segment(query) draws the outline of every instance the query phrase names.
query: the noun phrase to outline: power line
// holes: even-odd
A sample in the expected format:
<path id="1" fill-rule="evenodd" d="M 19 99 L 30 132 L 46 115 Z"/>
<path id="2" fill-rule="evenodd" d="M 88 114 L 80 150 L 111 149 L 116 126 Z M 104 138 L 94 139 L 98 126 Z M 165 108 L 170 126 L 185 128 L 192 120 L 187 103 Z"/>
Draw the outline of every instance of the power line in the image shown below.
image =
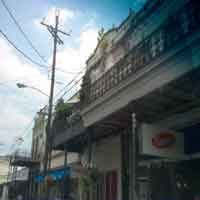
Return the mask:
<path id="1" fill-rule="evenodd" d="M 69 83 L 68 83 L 59 91 L 58 92 L 55 96 L 55 97 L 59 95 L 61 94 L 59 93 L 61 93 L 69 86 L 76 80 L 81 73 L 85 73 L 84 72 L 86 68 L 87 67 L 83 67 L 83 68 L 79 70 L 81 71 L 77 73 Z"/>
<path id="2" fill-rule="evenodd" d="M 55 96 L 56 97 L 60 95 L 67 87 L 68 89 L 68 85 L 69 86 L 78 78 L 80 74 L 84 72 L 85 71 L 83 71 L 79 72 L 75 77 L 74 75 L 74 78 L 68 83 L 59 91 L 58 92 Z"/>
<path id="3" fill-rule="evenodd" d="M 60 98 L 64 97 L 67 93 L 71 91 L 82 79 L 84 77 L 82 77 L 76 81 L 74 85 L 71 86 L 73 87 L 71 87 L 66 91 L 62 94 Z"/>
<path id="4" fill-rule="evenodd" d="M 28 132 L 31 127 L 31 126 L 34 121 L 35 115 L 33 118 L 28 125 L 28 126 L 25 127 L 21 134 L 20 133 L 18 137 L 17 135 L 17 138 L 22 138 L 22 139 L 27 136 L 29 132 Z M 17 144 L 18 148 L 23 142 L 23 141 L 19 144 L 18 145 L 16 139 L 17 141 L 16 137 L 15 140 L 13 144 L 11 146 L 9 151 L 11 154 L 12 150 L 16 147 Z"/>
<path id="5" fill-rule="evenodd" d="M 9 8 L 6 4 L 4 0 L 1 0 L 2 4 L 7 11 L 9 15 L 10 16 L 17 27 L 28 43 L 35 52 L 40 58 L 44 63 L 48 63 L 44 58 L 39 52 L 33 44 L 31 40 L 30 40 L 28 36 L 24 31 L 13 14 Z"/>
<path id="6" fill-rule="evenodd" d="M 58 27 L 59 23 L 59 10 L 56 10 L 55 15 L 55 25 L 54 27 L 43 22 L 40 23 L 44 26 L 45 26 L 52 36 L 54 41 L 53 54 L 52 68 L 51 77 L 51 83 L 49 99 L 48 108 L 48 115 L 46 129 L 46 141 L 47 141 L 45 145 L 44 164 L 44 176 L 48 175 L 47 174 L 47 172 L 50 168 L 51 166 L 51 162 L 52 144 L 52 139 L 53 135 L 52 128 L 52 120 L 53 102 L 54 91 L 55 75 L 56 61 L 57 49 L 57 45 L 60 44 L 64 44 L 61 38 L 59 37 L 58 32 L 59 32 L 68 36 L 70 36 L 70 34 L 68 34 L 62 31 L 60 31 Z M 50 189 L 49 191 L 49 187 L 47 187 L 47 198 L 48 200 Z"/>
<path id="7" fill-rule="evenodd" d="M 75 74 L 80 73 L 80 71 L 74 72 L 76 71 L 72 72 L 74 71 L 66 71 L 60 68 L 56 67 L 56 70 L 63 73 L 70 74 Z"/>
<path id="8" fill-rule="evenodd" d="M 34 60 L 29 56 L 26 54 L 13 43 L 1 29 L 0 28 L 0 32 L 2 35 L 12 46 L 14 48 L 28 60 L 34 64 L 40 67 L 48 69 L 49 66 L 43 65 L 39 63 Z"/>
<path id="9" fill-rule="evenodd" d="M 32 48 L 41 59 L 46 63 L 48 63 L 44 58 L 39 52 L 33 44 L 31 40 L 30 40 L 28 36 L 24 31 L 23 29 L 18 22 L 16 18 L 11 11 L 4 0 L 1 0 L 2 4 L 7 11 L 9 15 L 12 19 L 13 21 L 16 25 L 21 33 Z M 60 69 L 61 68 L 56 68 L 57 71 L 68 74 L 75 74 L 78 72 L 71 72 Z M 59 30 L 59 32 L 60 32 L 69 36 L 70 34 L 64 32 Z"/>
<path id="10" fill-rule="evenodd" d="M 50 66 L 45 65 L 41 64 L 34 60 L 29 56 L 26 54 L 13 43 L 4 32 L 0 29 L 0 32 L 5 39 L 11 44 L 14 49 L 15 49 L 21 54 L 28 60 L 32 63 L 42 68 L 44 68 L 48 70 L 48 69 Z M 71 72 L 65 71 L 59 68 L 56 68 L 57 71 L 68 74 L 73 74 L 76 72 Z M 79 71 L 78 73 L 80 73 Z"/>
<path id="11" fill-rule="evenodd" d="M 27 136 L 29 134 L 28 130 L 29 132 L 29 129 L 31 126 L 34 120 L 35 116 L 34 116 L 30 123 L 28 125 L 22 132 L 22 134 L 19 134 L 23 136 L 19 136 L 19 138 L 23 138 Z M 71 91 L 82 79 L 83 76 L 81 76 L 81 78 L 76 81 L 72 86 L 59 97 L 60 98 L 64 97 L 67 93 Z M 71 82 L 67 84 L 64 88 L 59 91 L 59 93 L 63 91 L 63 89 L 67 88 L 69 86 L 75 81 L 78 76 L 76 76 L 70 81 Z M 16 140 L 11 147 L 9 151 L 11 152 L 13 148 L 14 150 L 16 143 Z M 55 97 L 59 96 L 57 95 L 59 94 L 55 95 Z M 17 146 L 20 146 L 23 142 L 19 145 Z"/>

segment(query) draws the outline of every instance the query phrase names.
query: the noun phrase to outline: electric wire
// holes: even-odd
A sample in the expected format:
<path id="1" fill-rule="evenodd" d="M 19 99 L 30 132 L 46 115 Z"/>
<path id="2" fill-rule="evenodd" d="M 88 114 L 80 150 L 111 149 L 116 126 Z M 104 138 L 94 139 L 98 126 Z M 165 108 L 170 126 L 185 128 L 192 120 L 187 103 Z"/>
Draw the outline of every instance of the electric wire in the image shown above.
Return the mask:
<path id="1" fill-rule="evenodd" d="M 24 37 L 27 42 L 30 46 L 40 58 L 44 63 L 48 63 L 45 58 L 41 55 L 32 42 L 29 38 L 27 34 L 26 34 L 21 26 L 18 22 L 16 18 L 11 11 L 10 8 L 9 8 L 4 0 L 1 0 L 2 4 L 7 11 L 9 15 L 19 30 Z"/>
<path id="2" fill-rule="evenodd" d="M 43 68 L 48 69 L 49 66 L 43 65 L 39 63 L 34 60 L 29 56 L 26 54 L 13 43 L 1 29 L 0 30 L 1 35 L 5 38 L 4 39 L 8 40 L 6 41 L 9 42 L 10 45 L 21 54 L 28 60 L 32 63 L 38 66 Z"/>
<path id="3" fill-rule="evenodd" d="M 68 93 L 81 81 L 83 77 L 81 75 L 81 78 L 77 80 L 75 79 L 73 79 L 70 83 L 70 84 L 68 84 L 64 87 L 68 86 L 72 83 L 75 81 L 75 83 L 67 90 L 60 96 L 57 100 L 63 97 Z M 22 138 L 22 139 L 28 135 L 29 134 L 28 130 L 29 132 L 29 129 L 31 126 L 35 118 L 35 116 L 34 116 L 29 125 L 23 130 L 22 134 L 23 135 L 18 137 L 18 138 Z M 15 147 L 16 149 L 16 140 L 15 143 L 11 146 L 10 153 L 12 152 Z M 17 145 L 18 148 L 22 145 L 23 141 L 22 143 Z M 55 107 L 55 104 L 54 105 Z"/>
<path id="4" fill-rule="evenodd" d="M 24 56 L 22 57 L 24 57 L 32 63 L 42 68 L 46 68 L 44 69 L 48 70 L 50 66 L 45 65 L 41 64 L 34 60 L 29 56 L 25 53 L 12 42 L 4 32 L 1 28 L 0 31 L 0 32 L 6 41 L 16 50 L 21 54 Z M 76 74 L 76 72 L 70 72 L 63 70 L 59 68 L 56 68 L 56 70 L 62 72 L 62 73 L 71 74 Z M 79 71 L 78 73 L 80 73 Z"/>
<path id="5" fill-rule="evenodd" d="M 80 82 L 81 82 L 81 81 L 83 77 L 81 77 L 81 78 L 76 81 L 75 81 L 74 85 L 73 85 L 59 97 L 59 99 L 63 97 L 69 92 Z"/>
<path id="6" fill-rule="evenodd" d="M 58 97 L 63 91 L 64 93 L 64 90 L 68 88 L 75 80 L 76 82 L 76 80 L 79 76 L 79 74 L 80 76 L 83 72 L 84 71 L 80 72 L 75 76 L 74 76 L 72 80 L 68 83 L 59 91 L 58 92 L 55 96 L 54 98 Z"/>

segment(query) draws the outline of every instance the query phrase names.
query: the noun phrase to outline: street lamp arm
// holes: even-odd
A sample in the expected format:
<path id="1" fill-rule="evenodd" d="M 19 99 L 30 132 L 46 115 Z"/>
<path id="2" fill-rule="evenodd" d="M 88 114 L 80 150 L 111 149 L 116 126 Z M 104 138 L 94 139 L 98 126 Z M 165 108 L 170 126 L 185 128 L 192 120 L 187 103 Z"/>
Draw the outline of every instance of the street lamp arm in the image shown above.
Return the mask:
<path id="1" fill-rule="evenodd" d="M 48 97 L 50 96 L 41 90 L 33 86 L 31 86 L 21 83 L 17 83 L 17 87 L 20 88 L 30 88 L 37 91 L 38 92 Z"/>
<path id="2" fill-rule="evenodd" d="M 37 91 L 46 96 L 48 97 L 50 96 L 41 90 L 37 88 L 32 86 L 27 86 L 30 88 Z"/>

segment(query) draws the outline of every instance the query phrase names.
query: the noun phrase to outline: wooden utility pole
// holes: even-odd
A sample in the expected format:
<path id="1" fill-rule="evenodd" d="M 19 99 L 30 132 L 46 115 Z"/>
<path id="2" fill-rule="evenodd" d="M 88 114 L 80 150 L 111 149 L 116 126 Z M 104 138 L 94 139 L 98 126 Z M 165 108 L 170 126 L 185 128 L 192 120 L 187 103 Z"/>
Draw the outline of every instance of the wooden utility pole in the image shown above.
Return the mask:
<path id="1" fill-rule="evenodd" d="M 40 23 L 44 26 L 45 26 L 50 33 L 54 39 L 53 54 L 52 68 L 51 73 L 51 83 L 49 99 L 48 112 L 48 116 L 46 130 L 46 143 L 45 150 L 44 169 L 44 176 L 46 176 L 51 165 L 51 160 L 52 142 L 53 137 L 52 124 L 52 117 L 53 103 L 54 89 L 55 77 L 56 59 L 57 48 L 57 44 L 64 44 L 63 42 L 58 35 L 58 33 L 61 33 L 65 35 L 69 36 L 70 34 L 64 32 L 58 29 L 59 21 L 59 12 L 60 11 L 56 10 L 55 19 L 55 25 L 54 27 L 51 25 L 46 24 L 43 22 Z"/>

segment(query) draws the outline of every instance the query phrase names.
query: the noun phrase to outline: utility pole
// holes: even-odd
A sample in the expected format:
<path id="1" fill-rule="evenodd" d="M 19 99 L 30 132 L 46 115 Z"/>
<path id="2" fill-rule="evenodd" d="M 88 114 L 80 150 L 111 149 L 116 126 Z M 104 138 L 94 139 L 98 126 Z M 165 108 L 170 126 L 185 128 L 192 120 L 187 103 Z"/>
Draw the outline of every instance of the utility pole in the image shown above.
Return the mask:
<path id="1" fill-rule="evenodd" d="M 56 59 L 57 48 L 57 44 L 62 45 L 60 44 L 64 44 L 63 42 L 58 35 L 58 33 L 64 34 L 65 35 L 70 36 L 70 34 L 64 32 L 58 29 L 59 21 L 59 12 L 60 11 L 56 10 L 55 19 L 55 25 L 54 27 L 51 25 L 46 24 L 43 22 L 40 23 L 44 26 L 45 26 L 52 36 L 54 40 L 53 53 L 53 57 L 51 75 L 51 83 L 49 99 L 48 112 L 48 116 L 46 130 L 46 144 L 45 149 L 44 168 L 44 177 L 46 176 L 50 167 L 51 163 L 51 159 L 52 143 L 53 136 L 52 127 L 52 117 L 53 103 L 54 89 L 55 77 Z M 48 188 L 47 190 L 47 196 L 48 194 Z"/>

